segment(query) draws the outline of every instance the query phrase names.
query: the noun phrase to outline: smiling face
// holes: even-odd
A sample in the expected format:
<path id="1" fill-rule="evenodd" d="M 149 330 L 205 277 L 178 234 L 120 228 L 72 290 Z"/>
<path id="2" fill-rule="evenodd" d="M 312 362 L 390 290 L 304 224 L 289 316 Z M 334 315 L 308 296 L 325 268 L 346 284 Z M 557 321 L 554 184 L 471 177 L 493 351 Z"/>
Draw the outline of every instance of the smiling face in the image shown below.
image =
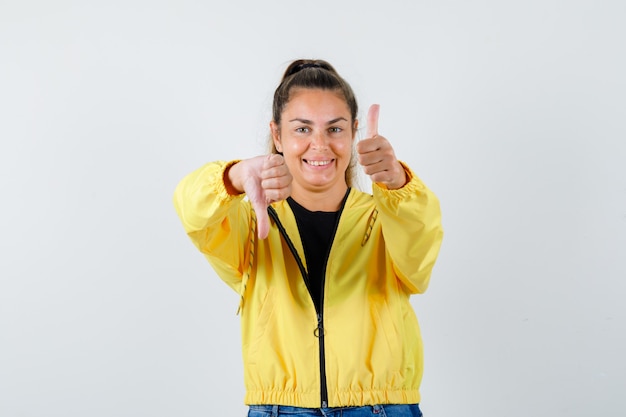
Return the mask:
<path id="1" fill-rule="evenodd" d="M 280 126 L 272 121 L 271 126 L 272 135 L 276 149 L 283 154 L 286 163 L 293 177 L 292 196 L 299 202 L 321 197 L 320 193 L 334 202 L 338 197 L 340 202 L 348 187 L 344 176 L 351 160 L 353 142 L 356 129 L 356 121 L 352 120 L 350 110 L 341 93 L 332 90 L 314 89 L 296 89 L 291 92 L 289 100 L 282 112 Z"/>

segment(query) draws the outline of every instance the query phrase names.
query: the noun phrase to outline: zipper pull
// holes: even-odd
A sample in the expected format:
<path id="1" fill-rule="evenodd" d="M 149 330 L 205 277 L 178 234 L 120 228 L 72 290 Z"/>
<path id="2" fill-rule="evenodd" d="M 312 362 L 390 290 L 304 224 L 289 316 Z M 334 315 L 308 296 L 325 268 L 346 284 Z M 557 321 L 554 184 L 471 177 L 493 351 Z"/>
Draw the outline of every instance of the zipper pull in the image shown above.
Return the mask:
<path id="1" fill-rule="evenodd" d="M 317 315 L 317 322 L 318 320 L 317 326 L 314 331 L 314 335 L 318 338 L 324 334 L 324 331 L 322 323 L 322 315 L 323 314 L 319 313 Z"/>

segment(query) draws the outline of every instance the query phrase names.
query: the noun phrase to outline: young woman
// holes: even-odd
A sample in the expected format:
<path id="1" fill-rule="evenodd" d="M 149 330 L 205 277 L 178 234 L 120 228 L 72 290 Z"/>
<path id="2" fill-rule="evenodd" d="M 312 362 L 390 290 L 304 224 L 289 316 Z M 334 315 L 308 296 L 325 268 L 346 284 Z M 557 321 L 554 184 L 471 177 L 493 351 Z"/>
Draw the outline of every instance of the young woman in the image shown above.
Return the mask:
<path id="1" fill-rule="evenodd" d="M 377 132 L 378 106 L 372 106 L 367 117 L 367 138 L 355 143 L 358 107 L 352 89 L 325 60 L 296 60 L 288 67 L 274 96 L 270 154 L 239 161 L 211 162 L 184 178 L 175 191 L 174 204 L 188 235 L 221 278 L 241 296 L 240 304 L 246 404 L 250 405 L 249 416 L 421 416 L 419 387 L 422 376 L 422 344 L 417 320 L 408 296 L 426 291 L 443 236 L 438 200 L 407 165 L 397 160 L 390 143 Z M 373 182 L 371 195 L 352 188 L 357 162 Z"/>

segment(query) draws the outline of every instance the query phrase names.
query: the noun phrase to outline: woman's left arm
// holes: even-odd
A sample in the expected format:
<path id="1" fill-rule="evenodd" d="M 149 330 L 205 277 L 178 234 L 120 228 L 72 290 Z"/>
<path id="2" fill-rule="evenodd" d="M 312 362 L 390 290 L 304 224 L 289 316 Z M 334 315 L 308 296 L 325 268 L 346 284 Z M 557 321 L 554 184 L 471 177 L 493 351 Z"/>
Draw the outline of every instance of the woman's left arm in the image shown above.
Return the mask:
<path id="1" fill-rule="evenodd" d="M 428 287 L 430 276 L 439 252 L 443 237 L 439 200 L 435 195 L 411 170 L 407 165 L 401 162 L 406 174 L 406 184 L 398 189 L 391 189 L 379 184 L 373 184 L 373 193 L 386 246 L 387 252 L 391 259 L 395 273 L 411 293 L 423 293 Z"/>
<path id="2" fill-rule="evenodd" d="M 411 293 L 422 293 L 427 289 L 433 267 L 439 252 L 443 236 L 439 203 L 437 198 L 406 165 L 398 160 L 389 141 L 378 133 L 379 105 L 375 104 L 370 107 L 367 117 L 367 135 L 365 139 L 357 143 L 356 148 L 359 162 L 373 183 L 373 196 L 378 211 L 387 252 L 390 257 L 396 275 Z"/>

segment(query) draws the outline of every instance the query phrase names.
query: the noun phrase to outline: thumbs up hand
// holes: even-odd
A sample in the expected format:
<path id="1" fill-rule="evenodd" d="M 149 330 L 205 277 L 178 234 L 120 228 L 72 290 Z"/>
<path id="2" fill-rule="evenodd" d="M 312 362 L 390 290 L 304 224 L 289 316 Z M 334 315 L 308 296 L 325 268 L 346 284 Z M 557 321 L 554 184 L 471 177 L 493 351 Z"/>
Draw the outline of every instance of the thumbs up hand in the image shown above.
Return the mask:
<path id="1" fill-rule="evenodd" d="M 266 210 L 270 203 L 286 199 L 291 193 L 291 187 L 292 177 L 282 156 L 277 154 L 259 156 L 241 161 L 231 167 L 227 173 L 228 188 L 234 193 L 245 192 L 256 214 L 258 235 L 259 239 L 265 239 L 269 232 L 269 218 Z"/>
<path id="2" fill-rule="evenodd" d="M 370 176 L 372 182 L 384 185 L 388 189 L 398 189 L 404 186 L 407 181 L 406 172 L 395 156 L 394 150 L 388 140 L 378 134 L 379 105 L 375 104 L 369 108 L 367 119 L 367 131 L 366 138 L 357 143 L 356 148 L 359 163 L 362 165 L 365 173 Z"/>

